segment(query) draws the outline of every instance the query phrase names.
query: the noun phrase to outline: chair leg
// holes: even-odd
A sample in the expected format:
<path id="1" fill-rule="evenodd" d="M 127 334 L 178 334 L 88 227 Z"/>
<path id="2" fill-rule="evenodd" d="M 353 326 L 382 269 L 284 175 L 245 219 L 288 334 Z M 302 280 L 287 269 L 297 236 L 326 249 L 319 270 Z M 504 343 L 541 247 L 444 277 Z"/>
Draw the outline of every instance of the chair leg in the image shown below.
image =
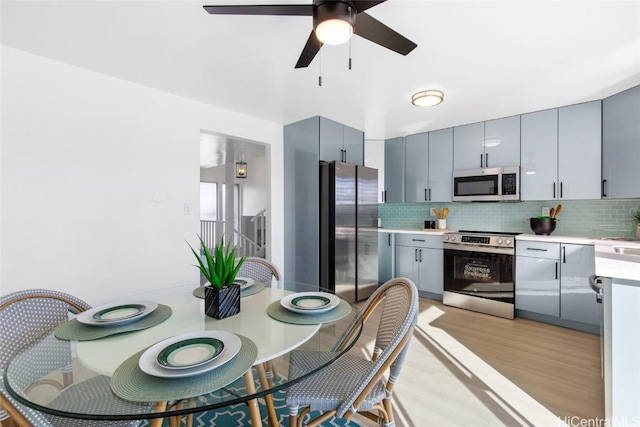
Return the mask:
<path id="1" fill-rule="evenodd" d="M 252 399 L 246 403 L 249 409 L 251 421 L 253 427 L 260 427 L 262 423 L 259 409 L 257 399 Z M 245 386 L 248 394 L 255 394 L 256 390 L 255 385 L 253 374 L 251 368 L 244 373 Z"/>
<path id="2" fill-rule="evenodd" d="M 273 401 L 273 395 L 269 394 L 264 396 L 265 401 L 268 413 L 269 425 L 272 427 L 278 427 L 278 419 Z M 271 386 L 268 380 L 267 375 L 265 371 L 265 364 L 259 364 L 255 367 L 258 373 L 261 386 L 264 390 L 269 389 Z"/>
<path id="3" fill-rule="evenodd" d="M 165 401 L 161 402 L 157 402 L 154 407 L 154 412 L 162 412 L 166 411 L 167 403 L 168 402 Z M 162 426 L 163 418 L 155 418 L 150 421 L 150 427 L 160 427 Z"/>

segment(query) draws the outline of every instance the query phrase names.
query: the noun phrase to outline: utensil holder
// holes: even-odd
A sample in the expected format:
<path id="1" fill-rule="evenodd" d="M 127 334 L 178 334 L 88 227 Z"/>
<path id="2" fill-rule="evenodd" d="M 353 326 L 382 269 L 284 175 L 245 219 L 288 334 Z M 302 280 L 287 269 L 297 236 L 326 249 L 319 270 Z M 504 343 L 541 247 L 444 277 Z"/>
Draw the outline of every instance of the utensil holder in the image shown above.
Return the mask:
<path id="1" fill-rule="evenodd" d="M 438 219 L 437 222 L 438 229 L 446 229 L 447 227 L 446 223 L 446 219 Z"/>

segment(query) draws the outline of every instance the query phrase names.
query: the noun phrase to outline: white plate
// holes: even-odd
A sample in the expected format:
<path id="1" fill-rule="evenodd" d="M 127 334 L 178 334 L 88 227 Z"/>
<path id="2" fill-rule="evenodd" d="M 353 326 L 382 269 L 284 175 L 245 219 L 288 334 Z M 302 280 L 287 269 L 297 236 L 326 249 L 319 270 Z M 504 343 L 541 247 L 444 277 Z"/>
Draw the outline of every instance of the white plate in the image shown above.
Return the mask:
<path id="1" fill-rule="evenodd" d="M 313 314 L 326 312 L 335 308 L 340 304 L 340 298 L 333 294 L 324 292 L 300 292 L 285 296 L 280 301 L 281 305 L 286 309 L 297 313 L 306 314 Z"/>
<path id="2" fill-rule="evenodd" d="M 183 334 L 160 341 L 147 349 L 140 357 L 138 364 L 141 370 L 146 373 L 153 376 L 167 378 L 179 378 L 191 376 L 206 372 L 221 366 L 228 362 L 235 357 L 240 350 L 241 346 L 241 341 L 237 336 L 231 333 L 222 331 L 198 331 Z M 159 353 L 169 346 L 182 341 L 200 337 L 209 338 L 214 338 L 219 340 L 225 345 L 222 353 L 209 362 L 191 368 L 179 369 L 167 369 L 158 364 L 157 359 Z"/>
<path id="3" fill-rule="evenodd" d="M 104 305 L 90 309 L 79 314 L 76 318 L 77 321 L 84 324 L 95 326 L 115 326 L 137 321 L 153 312 L 159 306 L 154 301 L 132 301 L 127 303 L 109 304 Z"/>
<path id="4" fill-rule="evenodd" d="M 236 277 L 234 281 L 234 283 L 239 282 L 241 290 L 247 289 L 255 283 L 255 280 L 251 278 L 247 277 Z"/>

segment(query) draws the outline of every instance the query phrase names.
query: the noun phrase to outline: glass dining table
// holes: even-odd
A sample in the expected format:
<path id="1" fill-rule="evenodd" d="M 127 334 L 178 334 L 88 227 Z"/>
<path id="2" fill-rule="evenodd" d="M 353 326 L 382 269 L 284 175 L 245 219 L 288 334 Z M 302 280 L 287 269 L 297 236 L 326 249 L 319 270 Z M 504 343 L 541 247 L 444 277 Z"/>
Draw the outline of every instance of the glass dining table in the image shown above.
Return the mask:
<path id="1" fill-rule="evenodd" d="M 333 296 L 331 310 L 305 311 L 306 307 L 291 307 L 292 297 L 320 291 L 317 287 L 273 281 L 270 287 L 257 283 L 242 292 L 240 313 L 220 320 L 205 315 L 203 287 L 191 285 L 156 290 L 117 300 L 103 307 L 122 307 L 152 305 L 154 310 L 143 319 L 106 327 L 99 323 L 98 308 L 91 311 L 94 317 L 72 318 L 19 352 L 8 365 L 3 378 L 5 389 L 20 403 L 43 413 L 68 418 L 91 420 L 148 420 L 153 427 L 160 426 L 164 418 L 175 420 L 187 415 L 187 425 L 195 413 L 211 411 L 241 403 L 247 404 L 252 426 L 263 425 L 258 400 L 263 399 L 269 426 L 279 425 L 271 394 L 282 390 L 329 365 L 348 351 L 359 337 L 362 325 L 354 321 L 356 310 L 352 304 Z M 296 367 L 296 377 L 289 377 L 289 353 L 294 350 L 323 351 L 323 357 L 313 366 Z M 180 357 L 190 357 L 210 347 L 208 339 L 221 344 L 197 364 L 182 363 Z M 351 331 L 346 339 L 339 339 L 347 329 Z M 46 385 L 60 382 L 64 386 L 52 387 Z"/>

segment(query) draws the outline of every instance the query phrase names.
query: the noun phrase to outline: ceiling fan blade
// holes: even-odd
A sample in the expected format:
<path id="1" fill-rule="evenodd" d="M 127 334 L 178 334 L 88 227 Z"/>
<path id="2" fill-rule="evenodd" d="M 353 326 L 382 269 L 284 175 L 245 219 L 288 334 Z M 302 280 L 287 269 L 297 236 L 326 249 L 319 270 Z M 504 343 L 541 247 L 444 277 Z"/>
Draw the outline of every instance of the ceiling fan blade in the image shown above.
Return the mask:
<path id="1" fill-rule="evenodd" d="M 381 3 L 385 2 L 387 0 L 353 0 L 352 2 L 355 8 L 358 13 L 363 12 L 368 9 Z"/>
<path id="2" fill-rule="evenodd" d="M 303 68 L 309 66 L 312 61 L 319 51 L 322 46 L 322 44 L 317 38 L 314 31 L 312 31 L 294 68 Z"/>
<path id="3" fill-rule="evenodd" d="M 288 4 L 284 5 L 220 5 L 202 6 L 209 14 L 235 15 L 278 15 L 301 16 L 313 16 L 313 4 L 293 5 L 295 4 Z"/>
<path id="4" fill-rule="evenodd" d="M 401 54 L 406 55 L 418 46 L 416 44 L 369 15 L 365 13 L 358 13 L 354 33 L 377 44 Z"/>

